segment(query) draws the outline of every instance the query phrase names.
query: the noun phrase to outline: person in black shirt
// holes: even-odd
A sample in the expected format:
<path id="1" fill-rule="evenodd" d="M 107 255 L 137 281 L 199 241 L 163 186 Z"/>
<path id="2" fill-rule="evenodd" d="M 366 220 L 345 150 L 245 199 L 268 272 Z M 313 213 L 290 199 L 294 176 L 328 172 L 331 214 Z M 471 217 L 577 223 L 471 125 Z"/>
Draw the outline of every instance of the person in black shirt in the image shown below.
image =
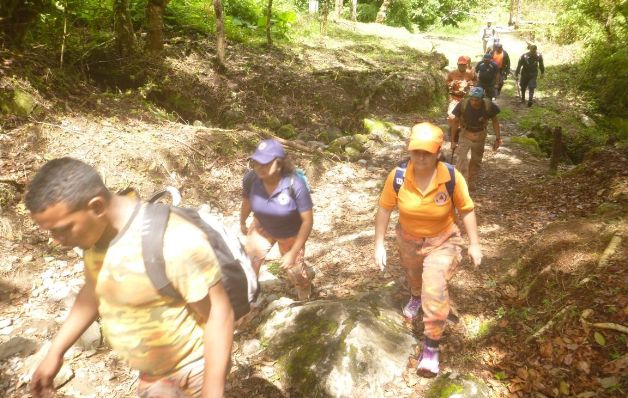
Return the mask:
<path id="1" fill-rule="evenodd" d="M 491 99 L 495 98 L 495 89 L 500 71 L 499 67 L 492 59 L 491 53 L 487 53 L 483 56 L 483 60 L 477 64 L 475 69 L 478 76 L 478 86 L 482 87 L 485 93 L 485 97 Z"/>
<path id="2" fill-rule="evenodd" d="M 529 90 L 528 107 L 532 107 L 534 92 L 537 84 L 536 80 L 539 69 L 542 77 L 545 71 L 543 59 L 542 55 L 537 52 L 537 45 L 529 45 L 529 51 L 520 57 L 515 74 L 515 78 L 519 80 L 519 74 L 521 71 L 521 76 L 519 83 L 521 90 L 521 102 L 525 102 L 525 94 L 527 88 Z"/>
<path id="3" fill-rule="evenodd" d="M 492 124 L 496 139 L 492 149 L 496 150 L 502 142 L 499 122 L 496 115 L 500 112 L 499 107 L 488 98 L 483 98 L 484 90 L 480 87 L 474 87 L 469 91 L 469 96 L 455 106 L 452 112 L 455 117 L 450 133 L 452 140 L 452 148 L 459 147 L 455 168 L 461 172 L 467 181 L 470 189 L 474 188 L 481 165 L 487 133 L 486 129 L 490 120 Z M 459 137 L 459 127 L 461 128 Z"/>

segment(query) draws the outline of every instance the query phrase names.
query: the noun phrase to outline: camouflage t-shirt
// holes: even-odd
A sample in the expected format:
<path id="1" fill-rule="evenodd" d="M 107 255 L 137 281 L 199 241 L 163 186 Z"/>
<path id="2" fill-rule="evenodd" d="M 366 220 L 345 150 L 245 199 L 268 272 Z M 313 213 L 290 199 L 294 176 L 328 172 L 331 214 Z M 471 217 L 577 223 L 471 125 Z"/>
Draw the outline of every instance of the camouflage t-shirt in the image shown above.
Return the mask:
<path id="1" fill-rule="evenodd" d="M 88 249 L 84 255 L 86 278 L 94 283 L 99 302 L 99 310 L 104 335 L 112 347 L 130 366 L 148 376 L 158 377 L 169 374 L 203 356 L 203 327 L 184 303 L 177 303 L 172 299 L 159 294 L 146 274 L 142 255 L 141 234 L 144 205 L 126 228 L 110 244 L 106 250 Z M 166 261 L 166 274 L 177 290 L 188 303 L 198 302 L 207 295 L 209 288 L 220 280 L 220 270 L 214 253 L 204 233 L 175 214 L 171 214 L 164 237 L 164 257 Z"/>

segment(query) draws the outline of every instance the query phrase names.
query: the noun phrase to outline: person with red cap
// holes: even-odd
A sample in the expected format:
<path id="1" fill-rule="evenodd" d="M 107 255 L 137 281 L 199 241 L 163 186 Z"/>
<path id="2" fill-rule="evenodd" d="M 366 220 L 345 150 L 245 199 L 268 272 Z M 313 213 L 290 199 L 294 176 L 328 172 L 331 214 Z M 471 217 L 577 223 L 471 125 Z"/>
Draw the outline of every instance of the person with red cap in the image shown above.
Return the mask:
<path id="1" fill-rule="evenodd" d="M 405 316 L 413 321 L 423 310 L 423 318 L 425 340 L 417 371 L 421 375 L 429 377 L 437 375 L 439 371 L 439 343 L 443 334 L 446 320 L 451 310 L 447 284 L 460 262 L 464 241 L 455 222 L 457 208 L 470 241 L 468 252 L 475 267 L 481 265 L 482 253 L 479 242 L 474 204 L 470 196 L 464 177 L 450 165 L 437 160 L 444 140 L 443 130 L 430 123 L 419 123 L 412 128 L 408 148 L 410 158 L 389 173 L 380 197 L 375 223 L 375 263 L 383 272 L 387 265 L 384 240 L 392 211 L 396 206 L 399 211 L 399 221 L 396 230 L 401 265 L 405 271 L 412 295 L 402 311 Z"/>
<path id="2" fill-rule="evenodd" d="M 470 66 L 470 57 L 466 56 L 459 56 L 457 63 L 457 69 L 448 73 L 446 80 L 449 92 L 448 119 L 448 123 L 451 129 L 454 117 L 452 111 L 457 104 L 462 100 L 469 91 L 471 87 L 475 85 L 477 79 L 475 71 Z"/>
<path id="3" fill-rule="evenodd" d="M 304 261 L 304 247 L 313 227 L 313 205 L 308 186 L 304 179 L 296 174 L 295 167 L 287 157 L 282 144 L 274 139 L 267 139 L 260 142 L 250 158 L 251 170 L 243 177 L 243 197 L 240 214 L 241 232 L 247 236 L 245 248 L 252 262 L 254 269 L 258 273 L 269 251 L 277 243 L 282 256 L 279 267 L 287 273 L 288 278 L 295 287 L 299 300 L 308 300 L 311 295 L 311 282 L 312 276 Z M 253 213 L 253 222 L 247 228 L 247 218 Z"/>

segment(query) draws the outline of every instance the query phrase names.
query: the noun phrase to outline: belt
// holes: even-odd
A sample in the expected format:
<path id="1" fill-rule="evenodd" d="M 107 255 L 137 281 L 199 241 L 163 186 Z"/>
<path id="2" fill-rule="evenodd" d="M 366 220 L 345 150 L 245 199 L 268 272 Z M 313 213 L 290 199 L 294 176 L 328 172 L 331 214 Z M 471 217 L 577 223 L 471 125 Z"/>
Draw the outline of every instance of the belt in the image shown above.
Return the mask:
<path id="1" fill-rule="evenodd" d="M 484 129 L 478 130 L 473 130 L 466 128 L 464 129 L 467 131 L 473 133 L 479 133 L 484 131 Z"/>

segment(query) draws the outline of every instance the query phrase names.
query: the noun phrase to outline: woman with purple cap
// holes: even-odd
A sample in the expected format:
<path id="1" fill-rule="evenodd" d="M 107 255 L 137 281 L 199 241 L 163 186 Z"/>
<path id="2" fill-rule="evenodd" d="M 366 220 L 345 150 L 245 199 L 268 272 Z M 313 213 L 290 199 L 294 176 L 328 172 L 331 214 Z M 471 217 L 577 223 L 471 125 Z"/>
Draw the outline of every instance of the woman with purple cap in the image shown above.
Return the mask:
<path id="1" fill-rule="evenodd" d="M 412 128 L 408 148 L 410 158 L 389 173 L 380 197 L 375 223 L 375 262 L 383 272 L 386 267 L 386 251 L 384 240 L 392 211 L 396 207 L 400 213 L 396 232 L 401 266 L 405 271 L 411 294 L 410 299 L 403 309 L 404 316 L 411 320 L 416 319 L 422 309 L 425 340 L 417 371 L 420 375 L 431 377 L 439 373 L 439 343 L 443 334 L 446 321 L 451 309 L 447 285 L 461 259 L 463 240 L 455 221 L 457 209 L 462 220 L 470 241 L 468 253 L 476 267 L 480 265 L 482 256 L 478 237 L 474 203 L 470 197 L 464 177 L 450 165 L 437 161 L 444 138 L 443 130 L 430 123 L 419 123 Z"/>
<path id="2" fill-rule="evenodd" d="M 313 226 L 313 205 L 308 186 L 302 177 L 295 173 L 295 168 L 288 158 L 281 143 L 273 139 L 267 139 L 260 142 L 250 159 L 252 169 L 243 177 L 243 197 L 240 214 L 241 232 L 248 236 L 245 247 L 255 269 L 258 273 L 270 249 L 277 243 L 282 256 L 280 266 L 287 274 L 288 278 L 295 287 L 299 300 L 308 300 L 311 295 L 311 278 L 304 261 L 304 248 Z M 248 228 L 246 221 L 252 211 L 254 220 Z"/>

